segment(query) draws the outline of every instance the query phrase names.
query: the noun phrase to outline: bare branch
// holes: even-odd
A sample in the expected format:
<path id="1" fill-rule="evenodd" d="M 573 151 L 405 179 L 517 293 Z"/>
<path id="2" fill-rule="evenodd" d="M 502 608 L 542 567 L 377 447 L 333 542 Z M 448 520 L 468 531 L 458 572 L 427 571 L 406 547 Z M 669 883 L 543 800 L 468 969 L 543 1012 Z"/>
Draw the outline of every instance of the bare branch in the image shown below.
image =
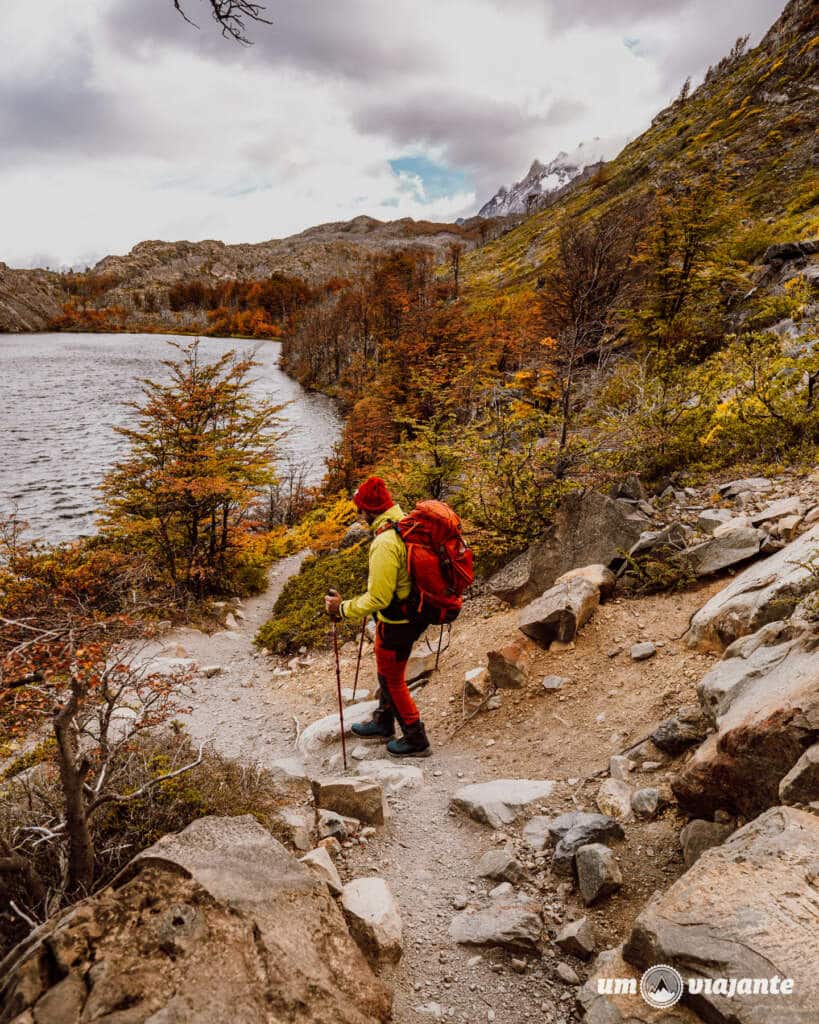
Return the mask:
<path id="1" fill-rule="evenodd" d="M 273 23 L 263 16 L 267 5 L 249 0 L 207 0 L 210 7 L 213 20 L 220 26 L 223 36 L 245 45 L 252 45 L 252 41 L 247 37 L 247 21 L 269 25 Z M 183 0 L 173 0 L 175 9 L 187 23 L 198 29 L 197 23 L 192 20 L 183 8 Z"/>
<path id="2" fill-rule="evenodd" d="M 144 785 L 131 793 L 125 794 L 108 793 L 101 796 L 88 807 L 89 818 L 99 807 L 108 802 L 124 803 L 137 798 L 143 795 L 161 783 L 167 781 L 191 770 L 201 764 L 202 760 L 203 747 L 201 744 L 195 760 L 175 770 L 154 778 Z"/>

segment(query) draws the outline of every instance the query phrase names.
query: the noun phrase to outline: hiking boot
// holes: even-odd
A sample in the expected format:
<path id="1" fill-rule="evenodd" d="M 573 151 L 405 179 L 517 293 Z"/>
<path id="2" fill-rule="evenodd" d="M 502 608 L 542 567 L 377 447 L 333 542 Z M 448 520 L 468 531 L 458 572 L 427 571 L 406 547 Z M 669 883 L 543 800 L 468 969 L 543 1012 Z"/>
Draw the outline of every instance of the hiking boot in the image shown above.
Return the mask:
<path id="1" fill-rule="evenodd" d="M 352 732 L 357 738 L 375 740 L 387 740 L 395 735 L 394 716 L 385 710 L 377 709 L 370 722 L 352 724 Z"/>
<path id="2" fill-rule="evenodd" d="M 432 752 L 422 721 L 406 728 L 403 738 L 392 740 L 387 744 L 387 752 L 392 756 L 397 758 L 404 757 L 430 757 Z"/>

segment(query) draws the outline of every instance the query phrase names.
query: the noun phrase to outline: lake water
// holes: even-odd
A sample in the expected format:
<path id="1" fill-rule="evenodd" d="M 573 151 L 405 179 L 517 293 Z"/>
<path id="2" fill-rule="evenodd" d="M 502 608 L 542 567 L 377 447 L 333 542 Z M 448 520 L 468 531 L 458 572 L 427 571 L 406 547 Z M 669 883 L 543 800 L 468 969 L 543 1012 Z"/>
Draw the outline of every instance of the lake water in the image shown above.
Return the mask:
<path id="1" fill-rule="evenodd" d="M 165 336 L 136 334 L 33 334 L 0 336 L 0 513 L 17 508 L 21 518 L 29 522 L 31 535 L 55 542 L 94 532 L 97 488 L 107 468 L 123 453 L 125 442 L 112 428 L 127 423 L 132 413 L 123 404 L 139 397 L 139 379 L 165 380 L 168 372 L 161 362 L 177 355 Z M 283 413 L 289 435 L 281 442 L 282 459 L 291 458 L 308 466 L 311 484 L 321 481 L 325 458 L 339 434 L 341 422 L 330 399 L 307 392 L 278 368 L 280 343 L 203 338 L 201 351 L 216 358 L 230 349 L 256 352 L 254 392 L 278 403 L 290 403 Z"/>

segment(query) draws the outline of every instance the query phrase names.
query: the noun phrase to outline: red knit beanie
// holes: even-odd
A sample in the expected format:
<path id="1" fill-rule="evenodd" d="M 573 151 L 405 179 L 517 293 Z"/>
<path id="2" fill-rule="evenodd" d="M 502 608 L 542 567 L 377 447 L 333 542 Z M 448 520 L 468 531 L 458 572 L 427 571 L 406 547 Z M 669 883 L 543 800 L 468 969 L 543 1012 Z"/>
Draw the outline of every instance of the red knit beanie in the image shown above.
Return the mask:
<path id="1" fill-rule="evenodd" d="M 381 513 L 387 511 L 394 503 L 385 483 L 380 477 L 371 476 L 364 481 L 353 495 L 353 502 L 361 511 L 372 513 Z"/>

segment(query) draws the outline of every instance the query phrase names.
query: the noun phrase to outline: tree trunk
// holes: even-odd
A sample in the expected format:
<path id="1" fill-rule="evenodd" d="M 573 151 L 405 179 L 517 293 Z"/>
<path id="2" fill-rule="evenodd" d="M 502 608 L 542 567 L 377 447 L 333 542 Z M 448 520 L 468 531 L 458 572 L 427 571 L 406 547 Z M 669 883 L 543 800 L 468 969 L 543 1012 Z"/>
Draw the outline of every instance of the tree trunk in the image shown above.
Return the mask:
<path id="1" fill-rule="evenodd" d="M 94 850 L 86 813 L 86 807 L 83 792 L 83 777 L 77 762 L 77 740 L 72 728 L 78 705 L 77 693 L 73 693 L 68 702 L 55 713 L 53 725 L 58 748 L 60 774 L 65 805 L 66 825 L 69 847 L 67 889 L 69 893 L 90 892 L 94 877 Z"/>

